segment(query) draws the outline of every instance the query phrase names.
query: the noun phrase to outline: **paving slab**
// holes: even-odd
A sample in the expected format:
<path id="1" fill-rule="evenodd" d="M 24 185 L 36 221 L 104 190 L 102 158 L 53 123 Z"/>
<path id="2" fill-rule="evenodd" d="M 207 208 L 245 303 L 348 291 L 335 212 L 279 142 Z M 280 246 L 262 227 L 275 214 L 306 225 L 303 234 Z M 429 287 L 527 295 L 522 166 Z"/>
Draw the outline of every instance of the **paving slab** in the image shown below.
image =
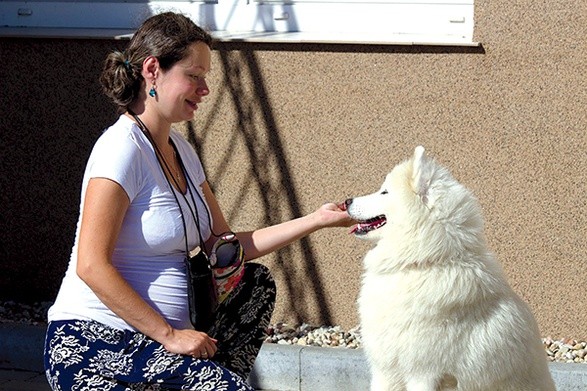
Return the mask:
<path id="1" fill-rule="evenodd" d="M 368 365 L 362 349 L 328 348 L 313 347 L 303 349 L 300 356 L 300 370 L 301 376 L 300 390 L 324 391 L 343 390 L 369 390 L 370 386 L 370 381 Z"/>
<path id="2" fill-rule="evenodd" d="M 587 364 L 583 363 L 560 363 L 550 363 L 549 368 L 558 391 L 587 391 Z"/>
<path id="3" fill-rule="evenodd" d="M 0 391 L 51 391 L 44 374 L 35 371 L 31 371 L 10 369 L 0 369 Z"/>
<path id="4" fill-rule="evenodd" d="M 255 362 L 255 365 L 248 379 L 249 383 L 257 389 L 264 390 L 295 391 L 299 390 L 301 381 L 300 364 L 300 357 L 303 347 L 290 345 L 266 344 L 262 347 L 263 354 L 259 354 Z"/>

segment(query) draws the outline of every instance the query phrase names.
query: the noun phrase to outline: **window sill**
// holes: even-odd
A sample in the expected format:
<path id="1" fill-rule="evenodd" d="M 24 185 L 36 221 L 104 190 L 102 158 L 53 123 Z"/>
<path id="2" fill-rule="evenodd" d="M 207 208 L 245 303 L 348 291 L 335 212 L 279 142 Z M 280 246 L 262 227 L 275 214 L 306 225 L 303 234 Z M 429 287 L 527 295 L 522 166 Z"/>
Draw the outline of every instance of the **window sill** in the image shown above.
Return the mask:
<path id="1" fill-rule="evenodd" d="M 480 46 L 479 43 L 466 40 L 464 37 L 454 36 L 442 36 L 407 34 L 391 34 L 383 36 L 369 33 L 343 33 L 339 32 L 327 33 L 293 32 L 235 32 L 217 31 L 212 33 L 219 41 L 228 42 L 282 43 L 307 43 L 330 44 L 405 45 L 473 46 L 474 47 Z"/>
<path id="2" fill-rule="evenodd" d="M 383 37 L 372 34 L 362 34 L 291 32 L 238 32 L 216 31 L 211 34 L 221 42 L 281 43 L 353 44 L 393 45 L 458 46 L 477 47 L 481 45 L 477 42 L 471 42 L 462 37 L 456 36 L 448 36 L 442 37 L 411 34 L 396 34 Z M 0 37 L 31 38 L 57 38 L 80 39 L 130 39 L 135 30 L 128 29 L 66 28 L 26 27 L 0 27 Z"/>

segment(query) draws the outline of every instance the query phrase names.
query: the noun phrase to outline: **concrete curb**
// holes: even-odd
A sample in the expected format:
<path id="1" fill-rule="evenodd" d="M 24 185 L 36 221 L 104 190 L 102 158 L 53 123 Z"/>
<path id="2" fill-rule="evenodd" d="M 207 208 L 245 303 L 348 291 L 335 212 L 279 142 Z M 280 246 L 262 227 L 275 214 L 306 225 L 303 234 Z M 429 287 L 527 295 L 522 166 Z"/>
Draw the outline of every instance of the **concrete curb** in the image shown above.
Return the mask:
<path id="1" fill-rule="evenodd" d="M 369 376 L 367 363 L 362 350 L 358 349 L 307 347 L 294 345 L 264 344 L 261 350 L 249 379 L 249 383 L 258 390 L 298 391 L 305 390 L 319 391 L 324 390 L 350 391 L 369 390 Z"/>
<path id="2" fill-rule="evenodd" d="M 361 349 L 329 348 L 310 347 L 270 344 L 265 344 L 262 348 L 249 380 L 255 388 L 263 390 L 296 391 L 356 391 L 369 389 L 369 372 L 368 365 Z M 565 363 L 549 363 L 549 368 L 555 382 L 558 391 L 587 391 L 587 364 Z"/>
<path id="3" fill-rule="evenodd" d="M 249 380 L 252 386 L 259 390 L 288 391 L 356 391 L 369 389 L 369 376 L 368 365 L 361 349 L 329 348 L 274 344 L 264 344 L 257 359 Z M 0 368 L 14 369 L 40 372 L 44 372 L 42 355 L 44 343 L 45 327 L 20 324 L 7 323 L 0 325 Z M 559 391 L 587 391 L 587 364 L 550 363 L 549 367 Z"/>

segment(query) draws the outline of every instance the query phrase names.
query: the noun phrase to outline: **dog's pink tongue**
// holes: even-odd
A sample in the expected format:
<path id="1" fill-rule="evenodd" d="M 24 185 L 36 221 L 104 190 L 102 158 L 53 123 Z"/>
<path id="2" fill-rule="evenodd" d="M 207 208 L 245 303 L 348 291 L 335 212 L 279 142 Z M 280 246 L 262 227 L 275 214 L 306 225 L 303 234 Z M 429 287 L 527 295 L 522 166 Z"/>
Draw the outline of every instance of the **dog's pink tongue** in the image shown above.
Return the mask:
<path id="1" fill-rule="evenodd" d="M 350 232 L 349 230 L 349 234 L 354 234 L 361 226 L 361 224 L 357 224 L 353 226 L 352 225 Z"/>

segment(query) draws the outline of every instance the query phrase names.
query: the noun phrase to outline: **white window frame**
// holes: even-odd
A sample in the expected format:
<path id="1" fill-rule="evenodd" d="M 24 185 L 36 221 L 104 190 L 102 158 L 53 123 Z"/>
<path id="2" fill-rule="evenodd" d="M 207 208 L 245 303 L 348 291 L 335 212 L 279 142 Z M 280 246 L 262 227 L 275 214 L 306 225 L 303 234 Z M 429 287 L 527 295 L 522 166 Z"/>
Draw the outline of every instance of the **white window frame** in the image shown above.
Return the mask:
<path id="1" fill-rule="evenodd" d="M 58 1 L 48 0 L 18 1 L 0 0 L 0 35 L 13 35 L 110 36 L 120 37 L 132 33 L 147 16 L 169 10 L 181 12 L 189 16 L 220 40 L 231 41 L 396 44 L 447 45 L 478 46 L 473 40 L 474 14 L 474 0 L 179 0 L 173 1 L 151 0 L 64 0 Z"/>

